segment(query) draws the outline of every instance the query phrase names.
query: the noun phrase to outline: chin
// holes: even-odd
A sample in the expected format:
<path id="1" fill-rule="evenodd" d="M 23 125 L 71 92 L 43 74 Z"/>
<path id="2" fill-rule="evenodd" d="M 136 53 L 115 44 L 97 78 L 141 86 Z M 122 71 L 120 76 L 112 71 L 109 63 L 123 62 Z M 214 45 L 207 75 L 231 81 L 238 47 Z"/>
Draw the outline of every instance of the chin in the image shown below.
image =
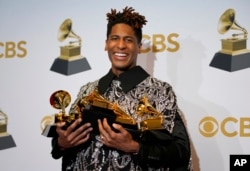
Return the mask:
<path id="1" fill-rule="evenodd" d="M 117 65 L 113 67 L 116 68 L 118 70 L 125 71 L 129 69 L 131 67 L 127 66 L 123 66 L 125 65 L 121 66 Z"/>

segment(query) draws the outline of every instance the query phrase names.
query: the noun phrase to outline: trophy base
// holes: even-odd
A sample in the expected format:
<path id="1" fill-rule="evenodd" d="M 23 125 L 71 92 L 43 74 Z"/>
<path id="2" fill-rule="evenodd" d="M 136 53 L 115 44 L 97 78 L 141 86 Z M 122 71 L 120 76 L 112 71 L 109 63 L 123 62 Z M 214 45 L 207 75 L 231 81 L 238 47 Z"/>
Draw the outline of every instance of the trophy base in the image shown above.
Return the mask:
<path id="1" fill-rule="evenodd" d="M 219 52 L 217 52 L 214 56 L 212 62 L 211 60 L 210 66 L 221 69 L 227 71 L 231 72 L 244 69 L 250 67 L 250 52 L 245 53 L 241 54 L 235 54 L 237 55 L 223 53 Z"/>
<path id="2" fill-rule="evenodd" d="M 50 69 L 52 71 L 66 75 L 70 75 L 85 71 L 91 69 L 91 68 L 86 58 L 84 57 L 76 60 L 67 60 L 59 58 L 57 58 L 55 59 L 53 64 Z"/>
<path id="3" fill-rule="evenodd" d="M 7 134 L 3 136 L 0 135 L 0 150 L 6 149 L 9 148 L 16 147 L 16 145 L 11 135 Z"/>
<path id="4" fill-rule="evenodd" d="M 55 137 L 57 135 L 56 130 L 56 125 L 54 124 L 52 125 L 47 125 L 44 130 L 43 129 L 42 135 L 48 137 Z"/>

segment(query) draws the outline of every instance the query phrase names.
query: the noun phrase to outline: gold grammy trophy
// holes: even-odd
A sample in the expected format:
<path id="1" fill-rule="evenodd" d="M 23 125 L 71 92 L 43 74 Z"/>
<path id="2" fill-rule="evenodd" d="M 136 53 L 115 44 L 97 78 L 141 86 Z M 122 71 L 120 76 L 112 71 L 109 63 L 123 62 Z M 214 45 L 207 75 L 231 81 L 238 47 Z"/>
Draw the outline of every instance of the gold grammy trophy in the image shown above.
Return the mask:
<path id="1" fill-rule="evenodd" d="M 131 133 L 134 138 L 138 137 L 141 133 L 147 130 L 164 130 L 163 121 L 164 117 L 162 113 L 157 112 L 149 103 L 146 97 L 143 97 L 140 101 L 138 105 L 135 114 L 142 119 L 136 122 L 130 115 L 123 111 L 117 103 L 112 103 L 107 100 L 102 96 L 95 90 L 85 97 L 80 100 L 77 105 L 74 113 L 66 114 L 65 109 L 70 103 L 71 98 L 68 92 L 64 90 L 58 90 L 51 95 L 50 100 L 50 104 L 56 109 L 60 109 L 59 113 L 54 114 L 43 117 L 41 121 L 41 125 L 42 135 L 49 137 L 54 137 L 57 135 L 56 130 L 56 123 L 61 122 L 65 122 L 65 129 L 73 122 L 78 118 L 82 118 L 82 124 L 90 122 L 93 129 L 92 134 L 99 134 L 99 132 L 97 120 L 100 119 L 107 118 L 109 124 L 116 123 L 122 124 L 124 128 L 125 128 Z"/>
<path id="2" fill-rule="evenodd" d="M 235 19 L 235 11 L 232 9 L 227 9 L 221 16 L 218 23 L 218 33 L 223 34 L 230 30 L 234 30 L 239 31 L 241 32 L 239 33 L 232 34 L 232 37 L 226 39 L 222 39 L 221 41 L 222 45 L 222 49 L 214 55 L 214 56 L 210 64 L 210 66 L 224 70 L 232 72 L 233 71 L 244 69 L 250 67 L 250 50 L 247 49 L 247 37 L 248 33 L 246 29 L 239 25 Z"/>
<path id="3" fill-rule="evenodd" d="M 77 39 L 77 41 L 70 41 L 68 45 L 62 46 L 60 48 L 60 56 L 54 60 L 54 62 L 50 69 L 51 70 L 65 75 L 69 75 L 81 72 L 87 70 L 91 69 L 89 64 L 86 58 L 81 56 L 81 38 L 73 32 L 72 27 L 72 23 L 71 19 L 66 19 L 61 25 L 58 31 L 58 40 L 61 42 L 65 40 L 66 38 L 70 38 Z"/>
<path id="4" fill-rule="evenodd" d="M 42 118 L 41 124 L 40 126 L 42 131 L 42 135 L 49 137 L 51 137 L 55 136 L 56 132 L 56 125 L 54 125 L 58 122 L 64 121 L 68 124 L 74 120 L 75 120 L 74 115 L 69 116 L 69 115 L 66 114 L 66 110 L 65 110 L 70 103 L 71 102 L 71 98 L 70 94 L 66 91 L 62 90 L 59 90 L 55 92 L 50 96 L 50 103 L 53 108 L 61 110 L 58 113 L 50 115 L 48 115 Z"/>
<path id="5" fill-rule="evenodd" d="M 16 145 L 12 137 L 8 132 L 7 134 L 7 125 L 8 119 L 7 115 L 0 110 L 0 150 L 6 149 L 8 148 L 15 147 Z"/>

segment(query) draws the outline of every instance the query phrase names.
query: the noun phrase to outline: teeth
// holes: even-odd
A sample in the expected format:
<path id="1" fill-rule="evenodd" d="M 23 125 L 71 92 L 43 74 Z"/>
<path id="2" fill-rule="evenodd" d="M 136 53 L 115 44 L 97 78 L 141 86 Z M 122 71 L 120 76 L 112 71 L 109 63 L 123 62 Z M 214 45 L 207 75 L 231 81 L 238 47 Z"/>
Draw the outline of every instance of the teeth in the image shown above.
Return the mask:
<path id="1" fill-rule="evenodd" d="M 120 53 L 115 53 L 116 56 L 126 56 L 126 54 Z"/>

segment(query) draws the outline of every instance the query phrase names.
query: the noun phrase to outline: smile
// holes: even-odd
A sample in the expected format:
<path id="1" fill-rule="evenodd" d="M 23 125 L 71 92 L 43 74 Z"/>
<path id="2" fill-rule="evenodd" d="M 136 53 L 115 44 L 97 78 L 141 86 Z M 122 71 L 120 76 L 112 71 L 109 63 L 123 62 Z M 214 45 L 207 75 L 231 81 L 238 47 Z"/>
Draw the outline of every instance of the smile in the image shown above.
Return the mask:
<path id="1" fill-rule="evenodd" d="M 127 54 L 121 53 L 114 53 L 115 56 L 123 57 L 127 56 Z"/>

